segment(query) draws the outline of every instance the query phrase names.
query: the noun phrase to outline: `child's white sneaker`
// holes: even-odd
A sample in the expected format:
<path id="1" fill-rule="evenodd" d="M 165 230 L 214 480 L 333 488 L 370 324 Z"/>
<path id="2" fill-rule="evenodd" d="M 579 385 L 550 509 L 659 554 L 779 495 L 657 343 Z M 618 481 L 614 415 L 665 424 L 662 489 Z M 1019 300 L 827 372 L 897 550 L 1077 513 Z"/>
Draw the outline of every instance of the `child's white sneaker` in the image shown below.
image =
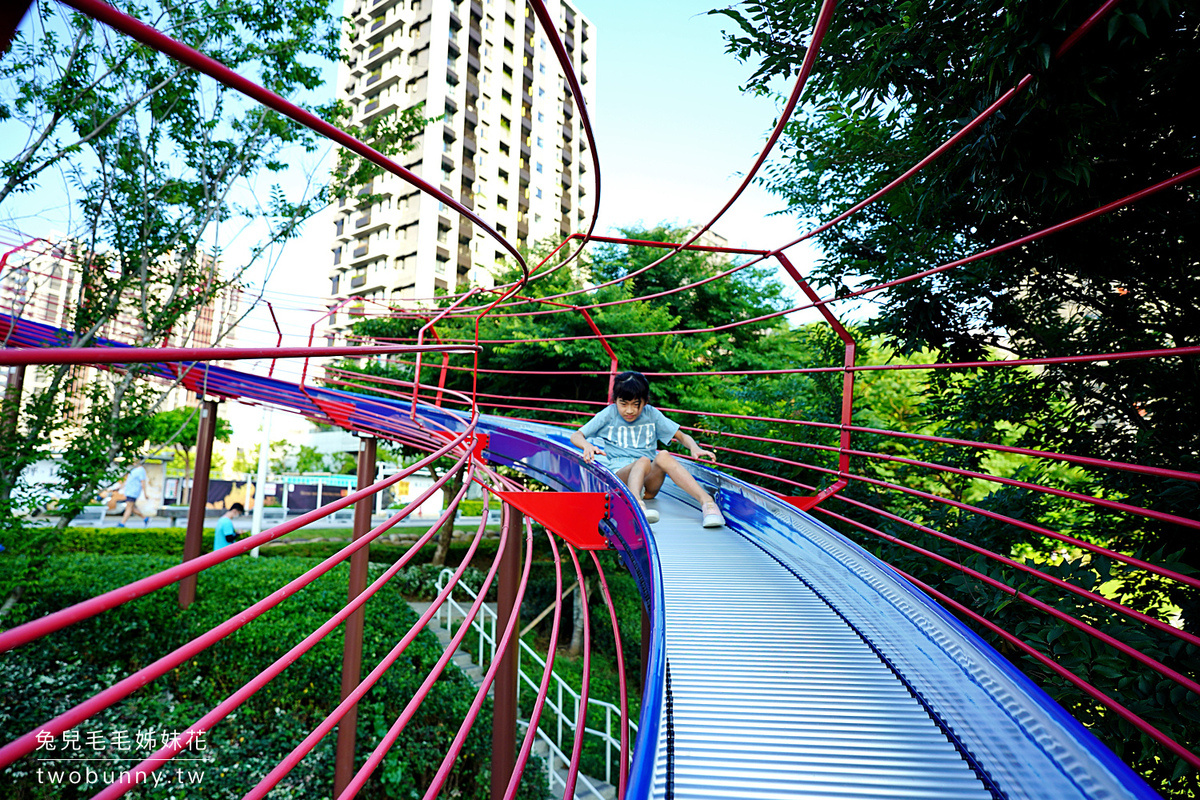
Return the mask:
<path id="1" fill-rule="evenodd" d="M 639 503 L 648 522 L 654 523 L 660 520 L 660 513 L 655 509 L 649 508 L 639 499 Z"/>
<path id="2" fill-rule="evenodd" d="M 710 500 L 702 505 L 701 510 L 703 515 L 702 526 L 706 528 L 725 527 L 725 520 L 716 503 Z"/>

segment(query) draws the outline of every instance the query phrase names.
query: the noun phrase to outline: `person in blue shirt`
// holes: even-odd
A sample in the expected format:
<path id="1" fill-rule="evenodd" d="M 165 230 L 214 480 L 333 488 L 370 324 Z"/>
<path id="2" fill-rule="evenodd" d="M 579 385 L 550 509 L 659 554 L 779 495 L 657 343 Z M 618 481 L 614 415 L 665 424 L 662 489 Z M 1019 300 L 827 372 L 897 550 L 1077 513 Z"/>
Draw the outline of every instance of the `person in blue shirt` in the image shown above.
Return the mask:
<path id="1" fill-rule="evenodd" d="M 582 449 L 585 461 L 591 463 L 596 460 L 616 474 L 639 500 L 648 522 L 656 522 L 660 516 L 655 509 L 647 508 L 643 500 L 651 500 L 656 496 L 667 476 L 701 504 L 703 527 L 720 527 L 726 524 L 716 503 L 685 467 L 668 452 L 657 450 L 656 443 L 680 442 L 694 458 L 715 461 L 715 454 L 700 447 L 693 438 L 649 403 L 649 382 L 640 372 L 628 371 L 617 376 L 614 382 L 615 402 L 607 407 L 571 435 L 571 442 Z"/>
<path id="2" fill-rule="evenodd" d="M 244 514 L 245 509 L 241 503 L 235 502 L 225 514 L 218 519 L 214 535 L 214 551 L 218 550 L 237 541 L 239 537 L 233 525 L 232 520 Z"/>
<path id="3" fill-rule="evenodd" d="M 138 464 L 128 475 L 122 487 L 121 492 L 125 498 L 126 506 L 119 527 L 125 527 L 130 517 L 135 514 L 143 519 L 144 524 L 148 526 L 149 518 L 137 509 L 136 503 L 143 492 L 144 484 L 147 478 L 147 472 L 142 464 Z"/>

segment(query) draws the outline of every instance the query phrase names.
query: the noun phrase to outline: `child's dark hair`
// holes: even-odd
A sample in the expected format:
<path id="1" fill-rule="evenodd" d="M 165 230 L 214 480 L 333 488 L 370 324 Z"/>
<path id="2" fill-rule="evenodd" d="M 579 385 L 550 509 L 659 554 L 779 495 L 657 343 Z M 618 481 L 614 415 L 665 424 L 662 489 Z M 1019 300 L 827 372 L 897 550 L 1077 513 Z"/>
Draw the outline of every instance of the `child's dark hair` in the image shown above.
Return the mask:
<path id="1" fill-rule="evenodd" d="M 244 514 L 245 510 L 244 506 L 239 502 L 234 502 L 230 507 L 230 511 L 236 511 L 240 514 Z"/>
<path id="2" fill-rule="evenodd" d="M 614 381 L 613 393 L 615 398 L 627 401 L 640 400 L 644 403 L 649 403 L 649 384 L 646 378 L 641 373 L 634 371 L 627 371 L 617 375 Z"/>

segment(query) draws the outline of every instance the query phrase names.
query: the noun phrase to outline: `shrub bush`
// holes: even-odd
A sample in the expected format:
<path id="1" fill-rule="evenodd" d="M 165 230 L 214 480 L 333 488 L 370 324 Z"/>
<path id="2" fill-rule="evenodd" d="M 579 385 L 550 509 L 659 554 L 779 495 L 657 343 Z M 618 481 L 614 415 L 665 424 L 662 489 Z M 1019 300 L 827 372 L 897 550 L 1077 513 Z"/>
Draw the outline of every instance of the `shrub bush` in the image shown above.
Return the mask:
<path id="1" fill-rule="evenodd" d="M 27 731 L 229 618 L 314 566 L 310 558 L 237 558 L 201 573 L 196 602 L 180 612 L 174 584 L 0 657 L 0 729 Z M 184 730 L 332 616 L 345 603 L 348 568 L 343 563 L 278 606 L 77 728 L 83 742 L 93 731 L 111 738 L 118 731 L 161 734 Z M 206 734 L 206 763 L 199 795 L 238 797 L 274 766 L 337 705 L 340 691 L 342 633 L 337 629 Z M 476 691 L 453 663 L 438 680 L 360 796 L 393 798 L 419 796 L 433 777 Z M 72 553 L 50 557 L 29 604 L 33 617 L 48 613 L 177 564 L 178 556 L 122 556 Z M 382 733 L 398 717 L 442 651 L 433 634 L 423 630 L 359 704 L 358 761 L 361 765 Z M 415 622 L 415 614 L 400 596 L 402 587 L 389 585 L 365 605 L 364 675 L 387 654 Z M 487 705 L 467 739 L 445 792 L 470 798 L 487 798 L 491 716 Z M 327 735 L 274 792 L 272 797 L 308 797 L 330 793 L 335 737 Z M 0 773 L 0 783 L 10 787 L 5 796 L 25 799 L 89 796 L 99 788 L 41 784 L 35 771 L 47 762 L 28 756 Z M 153 751 L 121 752 L 110 742 L 106 749 L 86 755 L 110 760 L 92 763 L 96 769 L 128 768 Z M 543 798 L 545 778 L 534 764 L 522 783 L 522 798 Z M 147 797 L 179 796 L 181 786 L 168 781 L 141 791 Z"/>

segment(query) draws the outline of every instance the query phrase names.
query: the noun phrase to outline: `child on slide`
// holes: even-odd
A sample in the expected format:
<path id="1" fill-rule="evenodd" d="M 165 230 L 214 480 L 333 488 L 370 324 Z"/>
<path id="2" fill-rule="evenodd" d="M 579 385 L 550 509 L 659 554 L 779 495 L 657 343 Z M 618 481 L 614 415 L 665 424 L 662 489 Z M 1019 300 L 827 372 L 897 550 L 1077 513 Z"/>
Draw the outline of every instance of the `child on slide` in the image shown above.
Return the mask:
<path id="1" fill-rule="evenodd" d="M 571 435 L 571 442 L 582 449 L 585 461 L 590 463 L 597 458 L 628 486 L 642 507 L 648 522 L 655 523 L 659 518 L 658 510 L 647 508 L 643 500 L 654 499 L 668 474 L 680 488 L 700 502 L 704 528 L 724 527 L 725 521 L 715 501 L 670 453 L 656 450 L 656 442 L 678 441 L 686 447 L 694 458 L 715 461 L 715 454 L 700 447 L 693 438 L 649 403 L 649 383 L 641 373 L 628 371 L 617 375 L 614 384 L 615 403 L 608 406 Z"/>

